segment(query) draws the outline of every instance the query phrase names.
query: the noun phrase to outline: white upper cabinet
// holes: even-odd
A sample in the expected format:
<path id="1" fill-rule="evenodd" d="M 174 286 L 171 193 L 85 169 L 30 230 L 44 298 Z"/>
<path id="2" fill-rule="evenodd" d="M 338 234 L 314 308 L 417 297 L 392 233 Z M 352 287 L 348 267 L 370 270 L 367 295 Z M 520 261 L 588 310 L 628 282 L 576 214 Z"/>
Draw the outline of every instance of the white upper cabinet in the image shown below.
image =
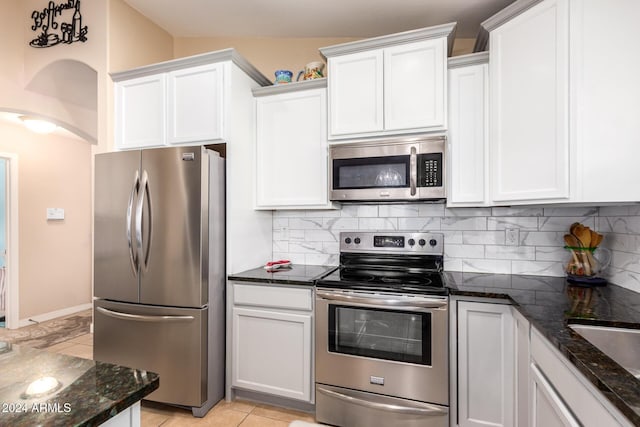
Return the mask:
<path id="1" fill-rule="evenodd" d="M 167 100 L 168 112 L 167 119 L 168 131 L 167 140 L 168 144 L 190 143 L 201 141 L 223 140 L 224 94 L 224 68 L 222 63 L 213 64 L 179 70 L 168 73 L 167 78 L 168 95 Z"/>
<path id="2" fill-rule="evenodd" d="M 256 209 L 324 209 L 333 207 L 328 198 L 328 158 L 326 102 L 326 78 L 253 90 L 256 106 Z"/>
<path id="3" fill-rule="evenodd" d="M 382 51 L 367 51 L 329 59 L 330 84 L 329 85 L 330 97 L 333 101 L 330 110 L 331 135 L 333 136 L 380 132 L 384 128 L 383 113 L 383 56 Z"/>
<path id="4" fill-rule="evenodd" d="M 440 131 L 446 130 L 446 55 L 451 50 L 455 23 L 437 26 L 319 49 L 327 59 L 328 64 L 329 140 L 335 140 L 419 132 Z"/>
<path id="5" fill-rule="evenodd" d="M 635 21 L 640 14 L 640 3 L 632 0 L 615 0 L 608 2 L 580 0 L 519 0 L 482 24 L 484 29 L 475 50 L 482 49 L 482 42 L 489 41 L 490 63 L 490 131 L 489 135 L 490 177 L 490 205 L 557 203 L 612 203 L 640 201 L 640 187 L 632 184 L 640 181 L 640 170 L 637 166 L 640 150 L 637 137 L 640 133 L 640 86 L 637 74 L 640 64 L 640 49 L 628 49 L 628 40 L 640 40 L 640 28 Z"/>
<path id="6" fill-rule="evenodd" d="M 272 83 L 232 49 L 219 51 L 146 66 L 112 74 L 112 78 L 115 83 L 115 149 L 131 149 L 149 147 L 158 147 L 175 144 L 202 144 L 225 141 L 229 139 L 232 111 L 247 102 L 251 103 L 251 88 L 262 85 L 268 85 Z M 253 117 L 250 112 L 244 117 L 236 118 L 234 126 L 251 123 Z"/>
<path id="7" fill-rule="evenodd" d="M 554 201 L 561 202 L 569 200 L 569 151 L 568 124 L 569 68 L 569 15 L 568 0 L 545 0 L 491 32 L 490 37 L 490 103 L 490 133 L 492 185 L 492 199 L 495 204 L 517 201 Z"/>
<path id="8" fill-rule="evenodd" d="M 447 182 L 447 205 L 452 207 L 481 206 L 488 204 L 488 56 L 487 52 L 474 54 L 461 56 L 449 59 L 448 93 L 449 125 L 447 144 L 448 173 Z"/>
<path id="9" fill-rule="evenodd" d="M 121 149 L 139 148 L 156 146 L 165 140 L 166 90 L 166 76 L 161 74 L 130 79 L 117 83 L 115 87 L 116 110 L 115 115 L 115 135 L 117 147 Z"/>

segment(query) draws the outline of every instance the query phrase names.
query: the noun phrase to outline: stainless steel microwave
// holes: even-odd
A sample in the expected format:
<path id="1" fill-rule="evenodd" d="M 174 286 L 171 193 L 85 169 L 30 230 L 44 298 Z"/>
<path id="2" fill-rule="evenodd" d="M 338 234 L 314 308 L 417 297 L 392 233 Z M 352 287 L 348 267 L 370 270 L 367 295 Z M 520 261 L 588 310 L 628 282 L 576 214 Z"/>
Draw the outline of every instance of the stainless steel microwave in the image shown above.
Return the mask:
<path id="1" fill-rule="evenodd" d="M 330 201 L 398 201 L 441 200 L 445 198 L 445 136 L 437 136 L 395 140 L 381 140 L 333 145 L 330 149 Z"/>

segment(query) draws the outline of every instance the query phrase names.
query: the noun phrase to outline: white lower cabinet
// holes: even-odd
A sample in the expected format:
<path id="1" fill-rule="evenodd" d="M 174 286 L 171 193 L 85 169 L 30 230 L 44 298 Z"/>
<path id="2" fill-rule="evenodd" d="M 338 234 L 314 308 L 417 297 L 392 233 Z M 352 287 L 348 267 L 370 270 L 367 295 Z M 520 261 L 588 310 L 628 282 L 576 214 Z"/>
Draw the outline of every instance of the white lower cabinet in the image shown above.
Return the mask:
<path id="1" fill-rule="evenodd" d="M 564 426 L 583 426 L 587 427 L 618 426 L 631 426 L 632 424 L 612 405 L 600 393 L 575 367 L 534 328 L 531 328 L 530 396 L 531 427 Z"/>
<path id="2" fill-rule="evenodd" d="M 457 301 L 457 367 L 452 371 L 457 371 L 457 383 L 455 387 L 457 391 L 457 420 L 459 426 L 469 427 L 476 426 L 501 426 L 508 427 L 514 425 L 515 390 L 514 363 L 514 322 L 510 305 L 479 302 Z M 452 414 L 452 419 L 456 418 L 456 414 Z"/>
<path id="3" fill-rule="evenodd" d="M 233 303 L 230 307 L 231 315 L 231 384 L 233 388 L 260 392 L 275 396 L 307 402 L 312 402 L 313 373 L 312 368 L 312 332 L 313 328 L 312 303 L 312 289 L 282 286 L 255 285 L 231 282 Z"/>

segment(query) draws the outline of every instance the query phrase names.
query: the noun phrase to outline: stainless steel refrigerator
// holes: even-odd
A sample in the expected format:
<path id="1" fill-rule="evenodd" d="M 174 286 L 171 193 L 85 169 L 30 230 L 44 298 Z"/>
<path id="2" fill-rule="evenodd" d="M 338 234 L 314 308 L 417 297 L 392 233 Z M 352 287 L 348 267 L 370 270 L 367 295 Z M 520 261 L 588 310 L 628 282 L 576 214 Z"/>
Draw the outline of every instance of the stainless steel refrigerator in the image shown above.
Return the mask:
<path id="1" fill-rule="evenodd" d="M 200 147 L 173 147 L 99 154 L 95 156 L 94 287 L 94 359 L 155 372 L 160 375 L 160 387 L 145 399 L 192 408 L 194 416 L 204 416 L 209 409 L 224 396 L 225 330 L 225 183 L 224 160 L 217 152 Z"/>

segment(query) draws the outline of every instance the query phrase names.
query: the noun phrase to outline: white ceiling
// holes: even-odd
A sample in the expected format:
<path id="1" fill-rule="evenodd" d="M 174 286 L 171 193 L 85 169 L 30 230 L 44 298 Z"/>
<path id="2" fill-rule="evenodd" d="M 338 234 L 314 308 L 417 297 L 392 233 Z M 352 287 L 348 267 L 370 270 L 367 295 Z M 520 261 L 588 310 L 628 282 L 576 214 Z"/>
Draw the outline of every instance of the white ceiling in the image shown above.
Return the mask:
<path id="1" fill-rule="evenodd" d="M 224 0 L 125 0 L 128 4 L 175 37 L 348 37 L 361 38 L 377 36 L 452 22 L 458 22 L 456 37 L 473 38 L 477 35 L 480 23 L 515 0 Z"/>

